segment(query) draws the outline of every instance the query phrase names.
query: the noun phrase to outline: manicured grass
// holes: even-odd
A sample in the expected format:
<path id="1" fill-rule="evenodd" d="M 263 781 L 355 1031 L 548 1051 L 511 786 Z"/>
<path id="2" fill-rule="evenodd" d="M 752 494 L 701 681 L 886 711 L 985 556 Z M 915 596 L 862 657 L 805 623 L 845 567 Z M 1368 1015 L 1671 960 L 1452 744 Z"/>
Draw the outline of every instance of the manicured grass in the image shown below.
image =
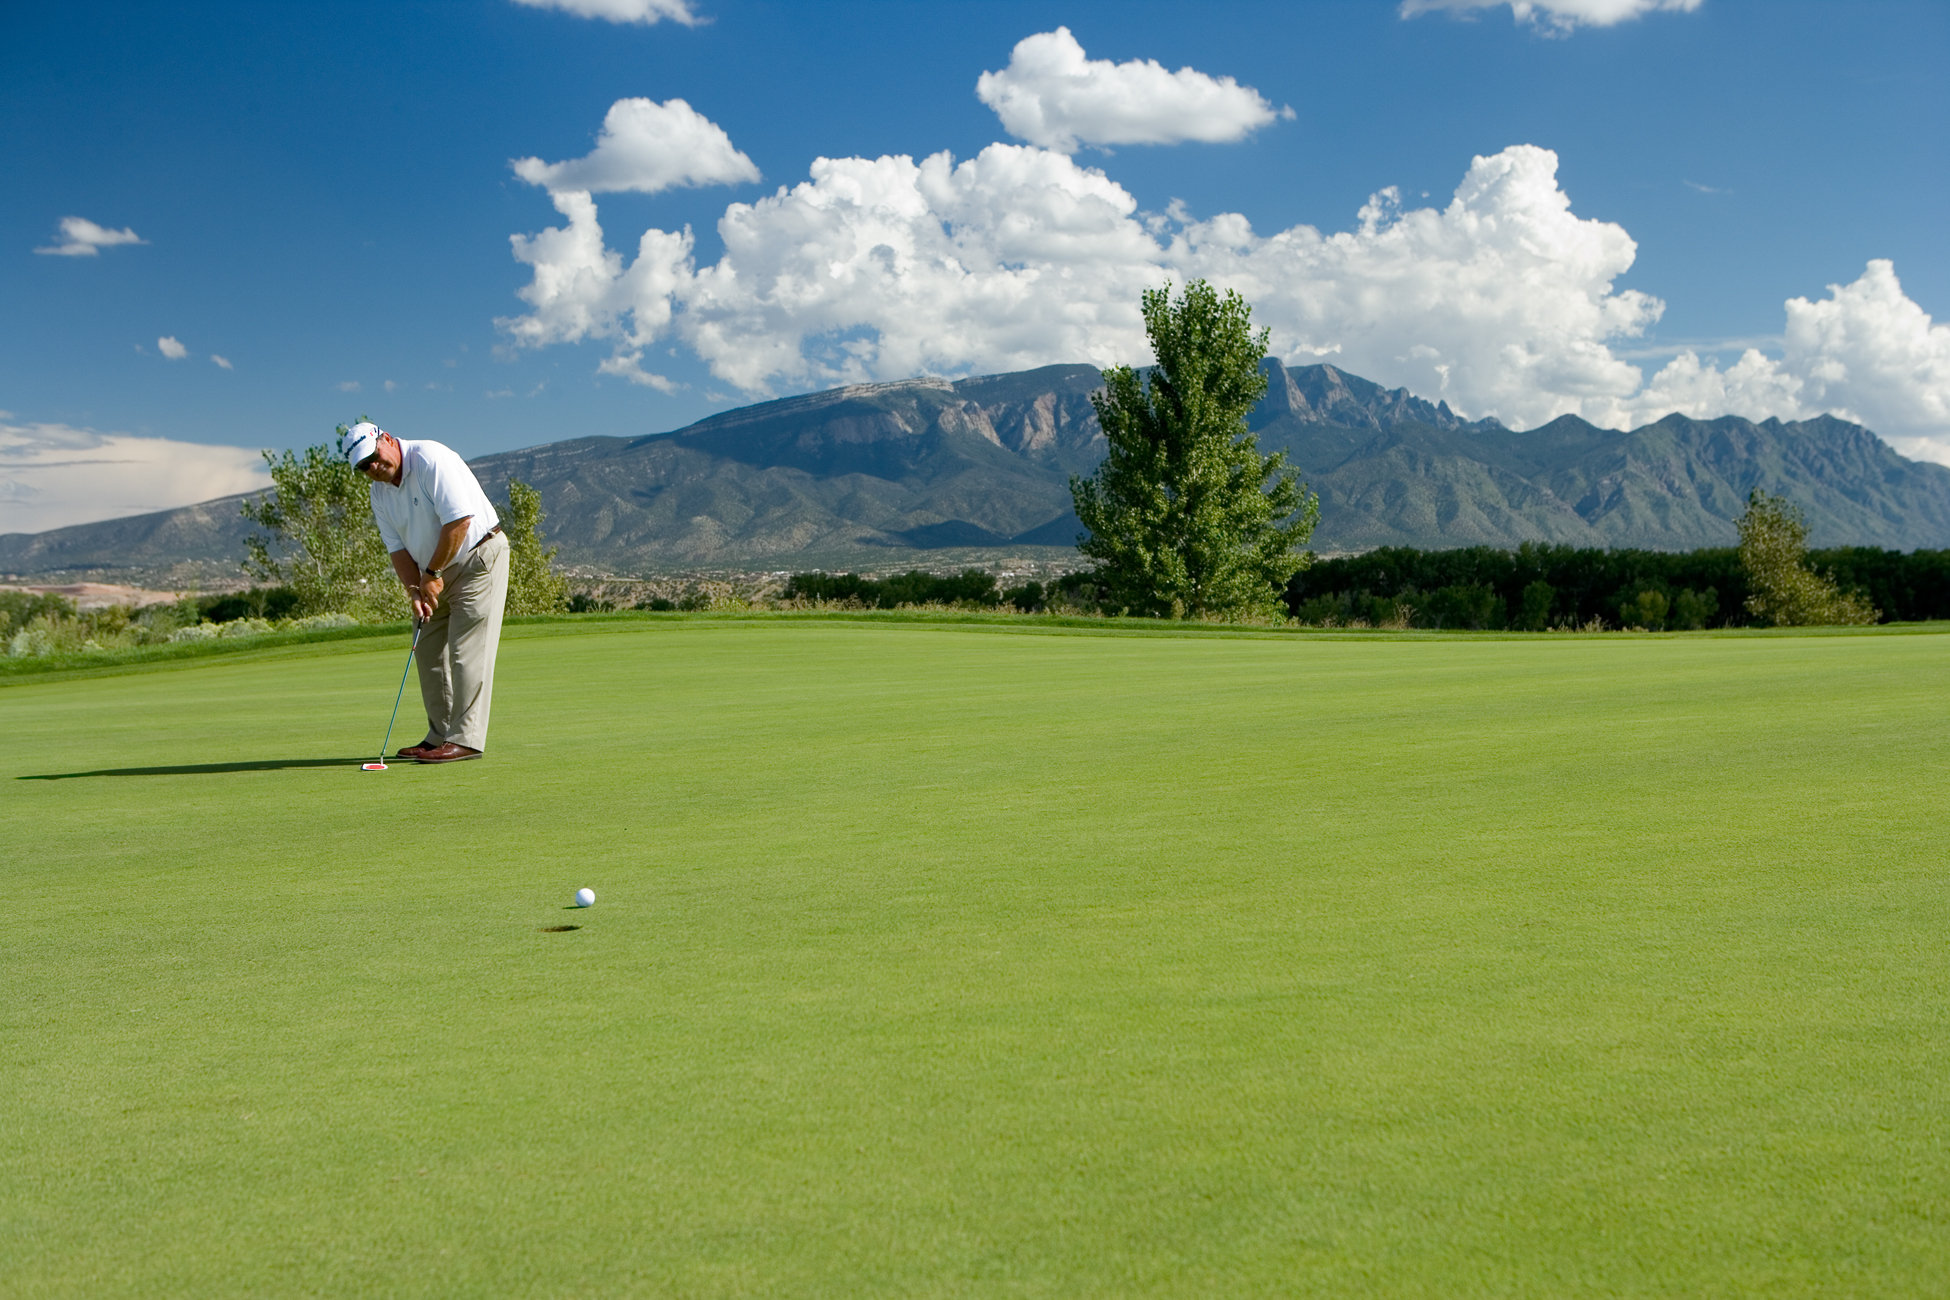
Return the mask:
<path id="1" fill-rule="evenodd" d="M 0 1294 L 45 1295 L 1237 1296 L 1950 1295 L 1950 897 L 1942 794 L 1950 768 L 1949 636 L 1511 638 L 1016 634 L 930 623 L 673 619 L 514 627 L 505 643 L 488 761 L 364 774 L 403 667 L 404 638 L 0 690 L 0 894 L 8 919 L 0 996 Z M 598 891 L 593 910 L 563 910 L 578 885 Z"/>

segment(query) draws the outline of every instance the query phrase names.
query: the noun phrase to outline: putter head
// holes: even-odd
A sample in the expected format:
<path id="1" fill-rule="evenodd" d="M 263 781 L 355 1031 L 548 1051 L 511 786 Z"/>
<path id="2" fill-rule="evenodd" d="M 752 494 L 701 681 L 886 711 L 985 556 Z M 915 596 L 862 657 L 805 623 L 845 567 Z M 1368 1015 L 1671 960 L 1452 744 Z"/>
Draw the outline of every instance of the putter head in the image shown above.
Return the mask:
<path id="1" fill-rule="evenodd" d="M 383 762 L 373 762 L 360 765 L 362 771 L 386 771 L 388 765 Z"/>

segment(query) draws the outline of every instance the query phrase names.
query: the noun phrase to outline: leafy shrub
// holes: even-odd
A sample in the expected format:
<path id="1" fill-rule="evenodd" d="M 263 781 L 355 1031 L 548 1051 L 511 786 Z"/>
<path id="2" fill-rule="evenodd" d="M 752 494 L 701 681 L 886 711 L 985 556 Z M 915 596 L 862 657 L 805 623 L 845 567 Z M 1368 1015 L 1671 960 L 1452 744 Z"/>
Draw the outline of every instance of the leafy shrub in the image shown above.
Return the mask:
<path id="1" fill-rule="evenodd" d="M 294 630 L 308 631 L 353 626 L 358 625 L 358 620 L 350 615 L 342 612 L 331 612 L 311 615 L 291 620 L 286 626 Z"/>
<path id="2" fill-rule="evenodd" d="M 939 576 L 916 569 L 884 579 L 865 578 L 857 574 L 804 573 L 792 576 L 781 595 L 782 600 L 829 604 L 857 603 L 871 608 L 890 609 L 913 605 L 956 605 L 968 607 L 994 608 L 1004 600 L 993 575 L 972 567 L 952 576 Z M 1036 584 L 1039 600 L 1043 594 L 1040 585 Z"/>
<path id="3" fill-rule="evenodd" d="M 37 610 L 9 635 L 0 634 L 0 645 L 8 657 L 24 657 L 50 654 L 107 651 L 146 643 L 154 639 L 145 627 L 136 622 L 133 611 L 126 607 L 112 607 L 80 613 L 67 600 L 56 597 L 14 607 Z"/>
<path id="4" fill-rule="evenodd" d="M 300 601 L 298 592 L 289 586 L 251 587 L 246 591 L 205 598 L 199 604 L 202 620 L 220 624 L 232 622 L 240 619 L 279 620 L 292 617 L 298 608 Z"/>
<path id="5" fill-rule="evenodd" d="M 152 604 L 136 612 L 133 622 L 142 644 L 167 643 L 177 629 L 202 622 L 199 599 L 187 596 L 171 604 Z"/>
<path id="6" fill-rule="evenodd" d="M 0 655 L 11 657 L 106 652 L 142 646 L 248 638 L 279 630 L 312 631 L 357 625 L 358 620 L 347 614 L 335 612 L 276 622 L 266 618 L 244 617 L 221 622 L 198 621 L 199 601 L 192 597 L 172 603 L 152 605 L 139 610 L 118 606 L 78 613 L 64 601 L 51 613 L 40 613 L 10 635 L 0 635 Z"/>
<path id="7" fill-rule="evenodd" d="M 1621 602 L 1620 609 L 1620 621 L 1621 627 L 1651 631 L 1660 631 L 1665 629 L 1670 603 L 1665 594 L 1655 589 L 1641 591 Z"/>
<path id="8" fill-rule="evenodd" d="M 1673 597 L 1669 626 L 1678 630 L 1698 630 L 1706 627 L 1717 612 L 1718 602 L 1716 589 L 1709 587 L 1702 592 L 1696 592 L 1689 588 L 1683 588 Z"/>
<path id="9" fill-rule="evenodd" d="M 1291 608 L 1291 617 L 1297 622 L 1314 626 L 1330 627 L 1344 624 L 1351 621 L 1348 611 L 1351 605 L 1351 597 L 1346 593 L 1332 593 L 1313 597 Z"/>
<path id="10" fill-rule="evenodd" d="M 1450 585 L 1428 593 L 1418 603 L 1417 622 L 1426 627 L 1480 630 L 1500 626 L 1503 621 L 1503 608 L 1494 589 L 1484 584 L 1471 583 Z"/>
<path id="11" fill-rule="evenodd" d="M 8 590 L 0 592 L 0 637 L 9 637 L 37 618 L 48 617 L 73 617 L 76 611 L 73 603 L 56 593 L 41 593 Z"/>
<path id="12" fill-rule="evenodd" d="M 1012 606 L 1021 612 L 1028 613 L 1041 612 L 1045 607 L 1045 588 L 1041 582 L 1032 580 L 1026 583 L 1010 587 L 1002 591 L 1000 597 L 1001 602 Z"/>
<path id="13" fill-rule="evenodd" d="M 881 587 L 877 582 L 854 573 L 836 574 L 813 572 L 794 575 L 789 579 L 782 593 L 783 600 L 828 604 L 841 604 L 853 602 L 869 606 L 877 604 Z"/>
<path id="14" fill-rule="evenodd" d="M 41 623 L 20 629 L 8 640 L 8 653 L 10 657 L 22 657 L 43 655 L 59 649 L 48 627 Z"/>

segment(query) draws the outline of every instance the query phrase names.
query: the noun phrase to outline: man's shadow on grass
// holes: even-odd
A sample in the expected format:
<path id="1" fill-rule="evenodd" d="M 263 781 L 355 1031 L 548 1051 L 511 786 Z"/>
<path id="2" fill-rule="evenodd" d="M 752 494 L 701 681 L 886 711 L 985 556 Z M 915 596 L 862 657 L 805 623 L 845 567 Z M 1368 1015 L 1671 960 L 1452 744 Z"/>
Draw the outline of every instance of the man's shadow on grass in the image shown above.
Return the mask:
<path id="1" fill-rule="evenodd" d="M 205 775 L 297 769 L 339 767 L 356 768 L 363 763 L 376 761 L 368 755 L 363 757 L 337 758 L 270 759 L 213 763 L 103 769 L 64 773 L 21 775 L 15 779 L 26 781 L 48 781 L 100 777 L 128 777 L 182 775 Z"/>

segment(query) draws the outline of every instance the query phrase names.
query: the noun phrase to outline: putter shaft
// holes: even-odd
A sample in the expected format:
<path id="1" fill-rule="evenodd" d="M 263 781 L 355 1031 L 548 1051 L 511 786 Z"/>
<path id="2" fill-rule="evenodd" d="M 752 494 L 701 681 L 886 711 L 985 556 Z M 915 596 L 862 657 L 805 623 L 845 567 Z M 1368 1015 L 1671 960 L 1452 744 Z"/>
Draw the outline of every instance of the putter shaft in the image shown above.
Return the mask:
<path id="1" fill-rule="evenodd" d="M 396 721 L 398 708 L 403 695 L 403 690 L 406 678 L 411 669 L 412 662 L 423 626 L 422 622 L 416 618 L 414 624 L 414 633 L 393 709 L 378 756 L 378 762 L 384 764 L 387 749 L 390 743 L 390 733 Z"/>

